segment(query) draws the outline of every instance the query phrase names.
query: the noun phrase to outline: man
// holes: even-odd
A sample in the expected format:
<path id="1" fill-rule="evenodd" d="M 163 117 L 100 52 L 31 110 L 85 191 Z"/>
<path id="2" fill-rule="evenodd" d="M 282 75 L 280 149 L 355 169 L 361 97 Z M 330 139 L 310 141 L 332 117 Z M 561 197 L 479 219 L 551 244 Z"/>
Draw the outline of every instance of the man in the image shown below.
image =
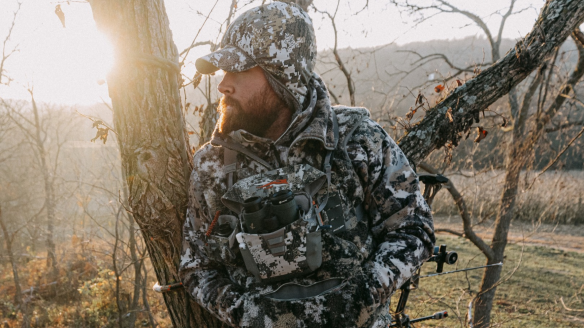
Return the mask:
<path id="1" fill-rule="evenodd" d="M 318 75 L 313 72 L 316 56 L 316 46 L 312 24 L 308 15 L 296 5 L 274 2 L 247 11 L 231 24 L 222 40 L 221 49 L 197 60 L 197 69 L 205 75 L 221 69 L 226 73 L 218 88 L 223 95 L 220 106 L 221 116 L 211 142 L 203 146 L 194 156 L 194 167 L 190 183 L 190 200 L 184 230 L 184 243 L 180 272 L 185 288 L 197 302 L 225 323 L 238 327 L 386 327 L 390 322 L 388 304 L 391 296 L 430 255 L 435 240 L 430 210 L 420 193 L 418 179 L 401 150 L 382 128 L 369 118 L 365 108 L 331 107 L 326 87 Z M 308 274 L 276 282 L 258 279 L 257 273 L 250 272 L 237 243 L 225 245 L 219 253 L 212 253 L 209 245 L 219 214 L 238 215 L 221 200 L 233 183 L 277 168 L 305 164 L 326 172 L 330 182 L 322 187 L 315 197 L 315 205 L 324 222 L 321 227 L 322 245 L 322 262 L 316 270 Z M 291 286 L 297 286 L 283 297 L 272 296 Z M 336 282 L 315 294 L 315 287 Z"/>

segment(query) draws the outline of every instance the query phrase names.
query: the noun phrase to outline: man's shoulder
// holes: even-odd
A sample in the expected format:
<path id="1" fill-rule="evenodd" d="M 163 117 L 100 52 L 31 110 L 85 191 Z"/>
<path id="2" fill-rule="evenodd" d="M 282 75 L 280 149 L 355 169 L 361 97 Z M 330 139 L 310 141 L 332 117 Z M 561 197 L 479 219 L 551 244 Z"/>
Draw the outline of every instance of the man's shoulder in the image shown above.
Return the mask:
<path id="1" fill-rule="evenodd" d="M 199 173 L 210 170 L 214 170 L 223 165 L 223 152 L 222 147 L 218 147 L 214 146 L 209 142 L 208 142 L 197 150 L 193 156 L 193 169 Z"/>
<path id="2" fill-rule="evenodd" d="M 386 131 L 375 121 L 371 119 L 369 109 L 362 107 L 351 107 L 339 105 L 340 106 L 333 106 L 332 108 L 336 114 L 339 126 L 339 131 L 342 138 L 348 137 L 352 140 L 346 140 L 347 142 L 352 141 L 364 140 L 375 141 L 375 140 L 380 141 L 387 138 L 390 138 Z"/>
<path id="3" fill-rule="evenodd" d="M 341 105 L 331 106 L 336 115 L 340 127 L 341 126 L 362 120 L 370 117 L 370 113 L 368 109 L 364 107 L 352 107 Z"/>

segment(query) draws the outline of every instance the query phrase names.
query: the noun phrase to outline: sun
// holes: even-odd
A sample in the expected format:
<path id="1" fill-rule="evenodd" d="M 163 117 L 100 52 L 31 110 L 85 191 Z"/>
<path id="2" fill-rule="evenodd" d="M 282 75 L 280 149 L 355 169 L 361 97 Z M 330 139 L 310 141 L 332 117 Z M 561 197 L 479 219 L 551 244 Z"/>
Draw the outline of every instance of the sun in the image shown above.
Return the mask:
<path id="1" fill-rule="evenodd" d="M 104 100 L 109 101 L 107 92 L 106 77 L 114 62 L 113 48 L 111 44 L 95 25 L 89 4 L 85 3 L 62 3 L 60 7 L 65 16 L 65 28 L 55 13 L 55 4 L 35 2 L 34 7 L 23 5 L 16 22 L 14 39 L 20 41 L 19 50 L 8 63 L 7 69 L 14 81 L 10 88 L 15 93 L 23 92 L 19 89 L 34 87 L 35 97 L 42 101 L 67 104 L 92 104 Z"/>

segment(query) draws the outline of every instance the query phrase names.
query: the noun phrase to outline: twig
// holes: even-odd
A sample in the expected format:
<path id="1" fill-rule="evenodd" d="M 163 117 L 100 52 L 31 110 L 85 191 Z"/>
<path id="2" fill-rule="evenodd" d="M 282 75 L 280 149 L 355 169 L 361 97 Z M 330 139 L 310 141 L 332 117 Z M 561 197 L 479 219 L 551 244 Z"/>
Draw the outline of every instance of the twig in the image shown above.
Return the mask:
<path id="1" fill-rule="evenodd" d="M 560 297 L 560 301 L 562 304 L 565 310 L 569 311 L 578 312 L 584 312 L 584 310 L 572 309 L 567 307 L 564 302 L 563 297 Z"/>
<path id="2" fill-rule="evenodd" d="M 444 232 L 452 234 L 460 237 L 464 237 L 464 233 L 449 229 L 435 229 L 435 232 Z"/>
<path id="3" fill-rule="evenodd" d="M 526 187 L 526 191 L 530 189 L 538 178 L 544 173 L 559 160 L 559 159 L 568 149 L 584 132 L 584 126 L 577 135 L 573 138 L 570 141 L 560 152 L 539 174 L 535 177 L 531 183 L 527 189 Z"/>
<path id="4" fill-rule="evenodd" d="M 494 259 L 494 253 L 488 244 L 474 232 L 472 228 L 472 221 L 464 200 L 462 196 L 455 187 L 450 179 L 445 185 L 445 187 L 450 193 L 459 211 L 459 213 L 463 222 L 464 235 L 463 236 L 470 241 L 490 260 Z M 423 162 L 419 164 L 420 168 L 432 174 L 440 173 L 428 164 Z"/>
<path id="5" fill-rule="evenodd" d="M 210 16 L 217 4 L 219 0 L 215 0 L 217 1 L 215 3 L 206 17 L 203 23 L 199 29 L 193 40 L 191 44 L 185 51 L 181 52 L 181 56 L 184 52 L 184 56 L 182 60 L 179 64 L 179 67 L 182 67 L 190 51 L 195 45 L 196 40 L 200 33 L 202 29 L 205 25 Z"/>

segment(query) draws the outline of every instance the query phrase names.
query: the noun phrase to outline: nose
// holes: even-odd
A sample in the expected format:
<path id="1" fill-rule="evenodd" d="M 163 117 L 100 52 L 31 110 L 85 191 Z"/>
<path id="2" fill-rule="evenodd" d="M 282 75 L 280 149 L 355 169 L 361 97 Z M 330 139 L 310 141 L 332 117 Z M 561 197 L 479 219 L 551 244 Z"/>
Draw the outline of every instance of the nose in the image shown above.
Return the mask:
<path id="1" fill-rule="evenodd" d="M 231 78 L 232 73 L 226 72 L 225 73 L 222 80 L 217 87 L 218 91 L 223 94 L 226 95 L 231 95 L 233 94 L 235 90 L 234 89 L 233 82 Z"/>

